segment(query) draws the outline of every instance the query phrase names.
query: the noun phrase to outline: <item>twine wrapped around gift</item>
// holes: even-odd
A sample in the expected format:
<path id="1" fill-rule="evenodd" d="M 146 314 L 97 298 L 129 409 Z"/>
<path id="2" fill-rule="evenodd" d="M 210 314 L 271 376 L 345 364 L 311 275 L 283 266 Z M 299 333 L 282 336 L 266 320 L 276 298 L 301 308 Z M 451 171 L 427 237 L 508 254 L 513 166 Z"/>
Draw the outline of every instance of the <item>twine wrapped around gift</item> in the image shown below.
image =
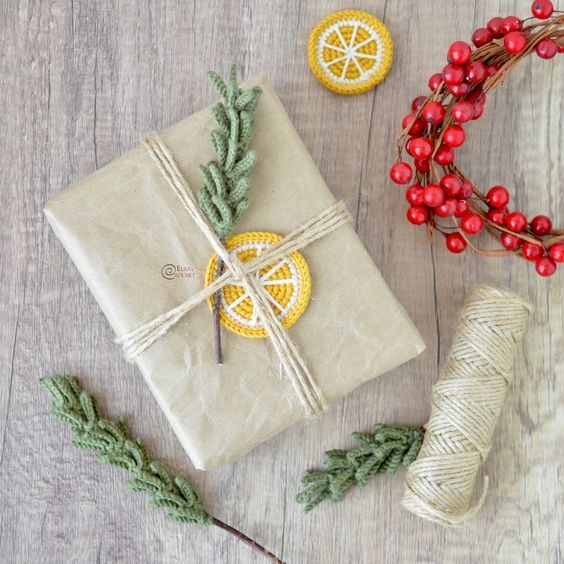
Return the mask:
<path id="1" fill-rule="evenodd" d="M 409 466 L 403 503 L 405 508 L 423 518 L 445 525 L 460 525 L 481 507 L 487 491 L 488 479 L 484 478 L 483 492 L 475 506 L 468 510 L 478 470 L 485 460 L 491 447 L 493 433 L 503 405 L 505 394 L 512 380 L 514 359 L 523 336 L 527 320 L 532 310 L 531 306 L 514 293 L 487 286 L 478 286 L 471 291 L 459 315 L 456 332 L 447 363 L 433 391 L 431 416 L 427 424 L 424 441 L 418 456 Z"/>
<path id="2" fill-rule="evenodd" d="M 347 451 L 333 450 L 325 452 L 325 469 L 307 471 L 302 480 L 306 487 L 296 498 L 309 511 L 326 499 L 340 501 L 352 485 L 364 486 L 377 473 L 394 473 L 400 465 L 408 467 L 403 506 L 418 516 L 446 526 L 459 526 L 480 508 L 485 498 L 488 480 L 485 476 L 483 491 L 477 503 L 469 509 L 477 474 L 491 447 L 493 433 L 500 414 L 506 392 L 512 380 L 514 358 L 532 307 L 514 293 L 489 286 L 479 286 L 471 290 L 459 315 L 456 331 L 447 363 L 434 389 L 430 419 L 424 428 L 398 427 L 378 424 L 372 434 L 356 433 L 352 435 L 364 445 Z"/>
<path id="3" fill-rule="evenodd" d="M 169 149 L 157 134 L 152 134 L 142 141 L 150 156 L 174 193 L 226 267 L 225 272 L 213 282 L 176 307 L 160 315 L 136 329 L 118 338 L 117 342 L 122 345 L 128 359 L 133 359 L 169 331 L 187 313 L 226 285 L 235 281 L 242 285 L 251 298 L 269 338 L 307 416 L 314 415 L 327 407 L 327 402 L 301 354 L 271 307 L 265 290 L 255 277 L 254 273 L 321 238 L 351 220 L 343 202 L 337 202 L 265 250 L 262 254 L 243 264 L 226 249 L 203 214 L 190 187 L 180 171 Z"/>

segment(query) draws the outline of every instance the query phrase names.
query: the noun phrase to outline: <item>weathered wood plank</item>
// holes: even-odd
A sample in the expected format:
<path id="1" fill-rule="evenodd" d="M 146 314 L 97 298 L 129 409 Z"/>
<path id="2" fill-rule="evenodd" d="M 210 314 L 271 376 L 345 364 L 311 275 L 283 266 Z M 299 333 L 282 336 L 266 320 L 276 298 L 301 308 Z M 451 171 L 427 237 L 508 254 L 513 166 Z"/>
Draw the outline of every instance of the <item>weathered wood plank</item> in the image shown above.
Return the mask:
<path id="1" fill-rule="evenodd" d="M 48 400 L 36 381 L 44 375 L 75 370 L 100 398 L 109 415 L 129 414 L 134 432 L 146 437 L 155 455 L 191 477 L 214 512 L 292 562 L 558 562 L 562 560 L 562 392 L 564 381 L 564 275 L 542 281 L 521 261 L 449 256 L 440 243 L 431 250 L 423 234 L 403 221 L 405 205 L 401 192 L 386 180 L 399 123 L 414 95 L 424 92 L 428 76 L 439 69 L 450 41 L 465 37 L 495 14 L 526 14 L 529 5 L 518 1 L 466 2 L 361 0 L 356 4 L 385 20 L 395 38 L 395 63 L 385 83 L 368 94 L 345 99 L 322 89 L 309 72 L 305 53 L 309 30 L 321 17 L 344 6 L 339 1 L 209 0 L 152 2 L 7 0 L 0 5 L 0 181 L 4 198 L 0 211 L 0 362 L 3 378 L 0 393 L 0 559 L 4 562 L 261 562 L 250 550 L 219 531 L 177 526 L 146 508 L 146 500 L 123 489 L 121 472 L 93 462 L 93 456 L 72 450 L 68 432 L 48 415 Z M 145 132 L 166 127 L 211 101 L 213 94 L 203 77 L 208 68 L 225 71 L 234 60 L 248 77 L 262 72 L 270 77 L 331 189 L 357 213 L 357 228 L 374 260 L 424 336 L 429 349 L 422 357 L 353 393 L 320 420 L 288 430 L 233 465 L 204 475 L 193 469 L 135 368 L 124 361 L 104 318 L 75 269 L 43 219 L 41 205 L 50 196 L 131 148 Z M 375 422 L 422 423 L 428 415 L 430 391 L 448 351 L 458 309 L 468 288 L 477 281 L 505 285 L 530 298 L 537 308 L 517 363 L 516 375 L 485 470 L 492 483 L 484 508 L 464 530 L 444 531 L 402 511 L 403 475 L 377 479 L 363 491 L 352 492 L 339 506 L 329 504 L 306 516 L 294 501 L 303 469 L 320 464 L 325 449 L 350 445 L 350 432 L 369 429 Z M 479 187 L 502 183 L 511 187 L 517 206 L 532 215 L 550 210 L 563 225 L 564 192 L 562 185 L 564 139 L 562 90 L 564 70 L 561 59 L 546 63 L 537 59 L 525 62 L 489 101 L 483 120 L 469 126 L 470 142 L 460 154 L 466 170 Z"/>

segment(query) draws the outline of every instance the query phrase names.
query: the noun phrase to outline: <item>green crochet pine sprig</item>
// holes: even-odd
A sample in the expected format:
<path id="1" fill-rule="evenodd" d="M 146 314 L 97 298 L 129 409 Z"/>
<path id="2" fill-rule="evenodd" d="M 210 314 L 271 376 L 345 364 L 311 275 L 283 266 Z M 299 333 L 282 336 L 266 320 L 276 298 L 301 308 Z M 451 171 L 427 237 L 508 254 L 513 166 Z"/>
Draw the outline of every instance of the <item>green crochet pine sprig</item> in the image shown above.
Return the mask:
<path id="1" fill-rule="evenodd" d="M 52 398 L 52 414 L 69 425 L 74 434 L 73 445 L 78 448 L 96 452 L 100 461 L 125 469 L 131 474 L 132 478 L 127 484 L 131 490 L 148 492 L 152 506 L 158 508 L 166 508 L 168 518 L 173 521 L 208 526 L 213 525 L 227 532 L 276 564 L 283 564 L 279 558 L 245 534 L 208 513 L 190 482 L 183 476 L 173 476 L 161 462 L 150 460 L 142 439 L 132 440 L 123 418 L 116 424 L 103 418 L 100 413 L 95 398 L 80 389 L 77 378 L 73 376 L 56 376 L 40 379 L 41 384 L 48 390 Z"/>
<path id="2" fill-rule="evenodd" d="M 223 240 L 227 237 L 248 207 L 249 174 L 257 159 L 255 152 L 248 149 L 254 133 L 254 114 L 262 91 L 258 86 L 244 91 L 238 86 L 236 66 L 232 66 L 229 79 L 227 83 L 215 72 L 208 72 L 208 78 L 224 100 L 213 107 L 212 112 L 219 129 L 212 131 L 210 136 L 211 144 L 217 159 L 199 167 L 204 185 L 198 193 L 199 204 L 209 219 L 217 235 Z"/>
<path id="3" fill-rule="evenodd" d="M 100 461 L 125 469 L 131 474 L 132 479 L 126 483 L 131 490 L 148 492 L 152 506 L 166 508 L 168 518 L 178 522 L 211 525 L 214 521 L 202 504 L 190 482 L 182 476 L 173 477 L 161 462 L 149 460 L 144 443 L 141 439 L 132 440 L 123 417 L 116 424 L 101 417 L 97 404 L 94 398 L 79 388 L 77 378 L 70 376 L 58 376 L 41 380 L 41 384 L 47 389 L 53 399 L 52 414 L 69 425 L 74 434 L 73 445 L 78 448 L 95 451 Z"/>
<path id="4" fill-rule="evenodd" d="M 400 465 L 407 467 L 415 460 L 423 442 L 424 432 L 423 428 L 395 427 L 377 424 L 372 434 L 353 433 L 352 437 L 365 445 L 349 450 L 330 450 L 325 453 L 324 462 L 324 470 L 308 470 L 304 475 L 301 482 L 307 487 L 295 497 L 299 503 L 305 504 L 304 511 L 310 511 L 327 498 L 335 502 L 340 501 L 352 485 L 365 486 L 372 477 L 379 473 L 394 473 Z"/>
<path id="5" fill-rule="evenodd" d="M 199 205 L 208 218 L 215 232 L 223 244 L 248 207 L 249 174 L 257 159 L 255 152 L 248 149 L 254 133 L 254 114 L 262 91 L 258 86 L 244 91 L 238 86 L 236 65 L 232 65 L 228 83 L 212 70 L 208 74 L 208 78 L 224 100 L 211 109 L 219 129 L 212 131 L 210 136 L 211 144 L 217 159 L 199 167 L 204 184 L 198 193 Z M 223 364 L 219 315 L 221 290 L 214 295 L 213 312 L 216 363 Z M 217 267 L 216 278 L 222 275 L 224 265 L 220 258 Z"/>

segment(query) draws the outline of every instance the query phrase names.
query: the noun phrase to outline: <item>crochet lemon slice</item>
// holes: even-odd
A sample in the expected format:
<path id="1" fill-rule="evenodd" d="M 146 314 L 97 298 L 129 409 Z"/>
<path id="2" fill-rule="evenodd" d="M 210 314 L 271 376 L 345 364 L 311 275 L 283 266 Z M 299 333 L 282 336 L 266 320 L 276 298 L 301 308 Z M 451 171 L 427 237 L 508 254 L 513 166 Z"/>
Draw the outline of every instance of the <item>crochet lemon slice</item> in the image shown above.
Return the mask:
<path id="1" fill-rule="evenodd" d="M 286 329 L 292 326 L 305 311 L 311 295 L 311 280 L 307 264 L 302 254 L 295 251 L 254 274 L 265 289 L 273 310 Z M 235 333 L 250 338 L 263 338 L 269 336 L 262 325 L 252 300 L 242 285 L 234 282 L 223 287 L 221 293 L 219 316 L 221 323 L 227 328 Z M 228 251 L 244 263 L 258 256 L 266 249 L 283 238 L 280 234 L 268 232 L 245 232 L 228 238 L 225 245 Z M 218 258 L 214 253 L 208 263 L 205 275 L 205 285 L 209 285 L 216 278 Z M 207 301 L 211 309 L 214 299 L 212 295 Z"/>
<path id="2" fill-rule="evenodd" d="M 359 10 L 346 10 L 333 13 L 318 23 L 309 36 L 308 55 L 310 68 L 319 81 L 327 88 L 337 93 L 348 95 L 363 93 L 371 89 L 383 80 L 391 67 L 393 56 L 393 45 L 391 36 L 386 26 L 375 16 Z"/>

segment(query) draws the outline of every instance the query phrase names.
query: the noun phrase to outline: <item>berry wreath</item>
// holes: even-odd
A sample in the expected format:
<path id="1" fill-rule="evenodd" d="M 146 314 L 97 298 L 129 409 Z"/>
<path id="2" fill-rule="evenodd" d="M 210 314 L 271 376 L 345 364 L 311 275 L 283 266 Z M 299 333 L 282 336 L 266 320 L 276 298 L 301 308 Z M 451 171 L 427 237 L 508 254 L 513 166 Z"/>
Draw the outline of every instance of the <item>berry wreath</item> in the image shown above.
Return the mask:
<path id="1" fill-rule="evenodd" d="M 476 29 L 471 37 L 476 49 L 463 41 L 455 41 L 448 50 L 448 63 L 440 72 L 431 76 L 428 85 L 432 93 L 428 96 L 419 96 L 412 101 L 412 112 L 403 119 L 401 133 L 398 139 L 398 158 L 390 172 L 391 180 L 397 184 L 409 184 L 413 178 L 413 167 L 402 160 L 403 149 L 412 157 L 415 170 L 414 183 L 407 188 L 406 198 L 410 205 L 407 211 L 407 220 L 416 225 L 426 224 L 430 237 L 435 229 L 444 236 L 448 250 L 458 254 L 468 246 L 481 254 L 494 256 L 514 254 L 535 263 L 536 271 L 542 276 L 550 276 L 556 271 L 557 263 L 564 263 L 564 230 L 553 229 L 551 220 L 545 215 L 539 215 L 530 220 L 522 212 L 508 210 L 509 192 L 504 186 L 494 186 L 484 195 L 465 176 L 455 161 L 455 149 L 465 144 L 466 134 L 462 124 L 482 116 L 487 93 L 499 86 L 518 62 L 534 52 L 543 59 L 549 59 L 564 51 L 564 12 L 555 11 L 550 0 L 536 0 L 531 7 L 533 16 L 524 21 L 515 16 L 493 17 L 484 28 Z M 482 249 L 474 245 L 469 238 L 485 228 L 504 247 L 499 249 Z M 450 226 L 441 225 L 442 218 L 453 221 Z"/>

